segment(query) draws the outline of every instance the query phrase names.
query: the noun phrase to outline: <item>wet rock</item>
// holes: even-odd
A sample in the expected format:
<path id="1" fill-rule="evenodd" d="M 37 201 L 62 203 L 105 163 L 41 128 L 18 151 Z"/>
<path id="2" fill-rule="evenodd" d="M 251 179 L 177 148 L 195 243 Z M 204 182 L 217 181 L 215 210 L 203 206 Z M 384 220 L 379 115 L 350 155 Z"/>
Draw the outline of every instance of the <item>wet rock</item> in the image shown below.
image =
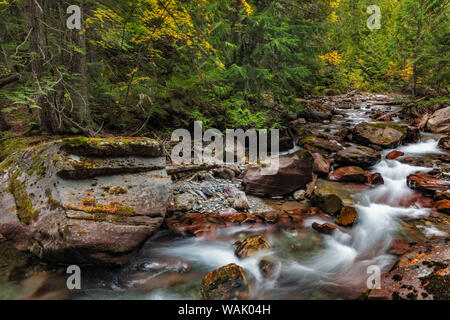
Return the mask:
<path id="1" fill-rule="evenodd" d="M 312 228 L 318 232 L 323 234 L 330 235 L 338 228 L 336 226 L 330 223 L 318 224 L 320 223 L 315 222 L 312 224 Z"/>
<path id="2" fill-rule="evenodd" d="M 236 256 L 242 259 L 253 256 L 263 250 L 269 249 L 270 245 L 269 241 L 262 235 L 256 235 L 245 238 L 247 239 L 237 242 L 235 252 Z"/>
<path id="3" fill-rule="evenodd" d="M 65 264 L 123 264 L 128 262 L 143 242 L 160 227 L 166 213 L 171 192 L 171 179 L 167 175 L 165 167 L 165 157 L 159 144 L 151 139 L 135 139 L 131 138 L 107 139 L 69 138 L 41 145 L 17 153 L 11 156 L 0 177 L 0 206 L 4 209 L 0 213 L 0 231 L 17 250 L 30 251 L 44 261 Z"/>
<path id="4" fill-rule="evenodd" d="M 266 258 L 262 258 L 258 264 L 261 274 L 264 278 L 268 278 L 272 276 L 275 272 L 276 268 L 276 263 L 270 259 Z"/>
<path id="5" fill-rule="evenodd" d="M 337 214 L 343 208 L 343 204 L 341 199 L 336 195 L 334 194 L 322 194 L 317 192 L 317 190 L 316 190 L 313 195 L 311 199 L 311 205 L 317 207 L 324 212 L 328 214 L 333 215 Z"/>
<path id="6" fill-rule="evenodd" d="M 301 101 L 300 103 L 301 105 L 303 110 L 302 115 L 306 120 L 317 120 L 315 121 L 331 120 L 332 118 L 332 112 L 325 107 L 319 104 L 319 103 L 308 101 Z"/>
<path id="7" fill-rule="evenodd" d="M 375 289 L 370 292 L 369 299 L 409 300 L 446 300 L 450 299 L 450 287 L 448 284 L 450 280 L 450 270 L 448 264 L 450 260 L 450 254 L 448 248 L 448 241 L 444 240 L 431 240 L 426 242 L 415 245 L 400 257 L 392 269 L 383 275 L 381 281 L 381 289 Z"/>
<path id="8" fill-rule="evenodd" d="M 391 124 L 385 123 L 368 123 L 364 122 L 357 125 L 353 131 L 352 137 L 354 142 L 359 143 L 365 145 L 377 145 L 381 147 L 386 149 L 395 147 L 401 144 L 401 142 L 407 138 L 408 132 L 408 128 L 405 126 Z"/>
<path id="9" fill-rule="evenodd" d="M 270 163 L 265 167 L 257 166 L 249 168 L 245 174 L 243 181 L 245 186 L 245 190 L 246 194 L 258 196 L 282 196 L 293 192 L 299 189 L 305 188 L 308 183 L 311 182 L 313 175 L 313 158 L 310 152 L 304 151 L 300 151 L 292 155 L 279 158 L 279 163 L 278 172 L 273 175 L 268 175 L 264 173 L 269 169 L 276 166 L 275 163 Z"/>
<path id="10" fill-rule="evenodd" d="M 394 150 L 394 151 L 391 152 L 385 157 L 390 160 L 395 160 L 404 155 L 404 152 Z"/>
<path id="11" fill-rule="evenodd" d="M 354 147 L 350 147 L 340 151 L 336 154 L 335 159 L 336 162 L 342 165 L 351 166 L 357 166 L 363 168 L 367 168 L 373 166 L 378 163 L 381 159 L 381 153 L 371 148 L 362 146 L 356 146 Z"/>
<path id="12" fill-rule="evenodd" d="M 284 152 L 290 150 L 294 147 L 294 143 L 290 137 L 288 136 L 281 136 L 279 140 L 279 150 L 280 152 Z"/>
<path id="13" fill-rule="evenodd" d="M 435 191 L 446 191 L 450 189 L 450 181 L 434 177 L 428 173 L 422 172 L 412 174 L 407 177 L 407 183 L 410 188 L 418 190 L 427 193 L 433 193 L 433 195 Z"/>
<path id="14" fill-rule="evenodd" d="M 236 195 L 232 200 L 232 206 L 234 209 L 241 210 L 246 210 L 250 209 L 250 205 L 246 195 L 245 193 L 240 191 Z"/>
<path id="15" fill-rule="evenodd" d="M 330 162 L 322 157 L 323 156 L 318 153 L 313 153 L 314 162 L 313 165 L 313 171 L 318 174 L 323 176 L 327 176 L 330 170 Z"/>
<path id="16" fill-rule="evenodd" d="M 194 196 L 192 194 L 188 193 L 182 193 L 184 194 L 179 194 L 175 196 L 175 210 L 178 211 L 191 211 L 196 201 Z"/>
<path id="17" fill-rule="evenodd" d="M 427 125 L 427 129 L 435 133 L 450 133 L 450 106 L 445 108 L 437 110 L 429 119 Z"/>
<path id="18" fill-rule="evenodd" d="M 346 182 L 365 183 L 366 181 L 366 174 L 364 170 L 358 167 L 354 166 L 350 166 L 348 167 L 344 167 L 340 168 L 333 172 L 331 172 L 328 176 L 328 180 L 333 181 L 342 182 Z"/>
<path id="19" fill-rule="evenodd" d="M 203 299 L 208 300 L 232 300 L 236 299 L 240 300 L 247 299 L 250 294 L 250 290 L 248 282 L 246 278 L 245 272 L 242 267 L 241 267 L 233 263 L 220 268 L 219 268 L 205 276 L 202 281 L 200 290 Z"/>
<path id="20" fill-rule="evenodd" d="M 447 137 L 444 137 L 440 139 L 438 144 L 440 148 L 447 150 L 450 150 L 450 136 L 445 136 Z"/>
<path id="21" fill-rule="evenodd" d="M 313 136 L 307 136 L 303 138 L 300 138 L 297 143 L 299 145 L 312 152 L 319 152 L 323 154 L 329 154 L 333 152 L 337 152 L 343 148 L 337 144 L 334 143 L 324 139 Z"/>
<path id="22" fill-rule="evenodd" d="M 367 180 L 366 183 L 372 186 L 376 186 L 379 185 L 384 184 L 384 180 L 381 174 L 379 173 L 373 173 L 367 172 L 369 173 L 366 173 Z"/>
<path id="23" fill-rule="evenodd" d="M 447 191 L 437 192 L 436 191 L 435 198 L 435 199 L 440 200 L 450 200 L 450 190 L 445 190 Z"/>
<path id="24" fill-rule="evenodd" d="M 446 199 L 444 200 L 440 200 L 436 202 L 436 208 L 440 211 L 447 214 L 450 214 L 450 200 L 446 200 Z"/>
<path id="25" fill-rule="evenodd" d="M 356 209 L 352 207 L 343 207 L 335 221 L 335 223 L 341 226 L 346 227 L 352 226 L 354 224 L 356 220 L 358 215 Z"/>

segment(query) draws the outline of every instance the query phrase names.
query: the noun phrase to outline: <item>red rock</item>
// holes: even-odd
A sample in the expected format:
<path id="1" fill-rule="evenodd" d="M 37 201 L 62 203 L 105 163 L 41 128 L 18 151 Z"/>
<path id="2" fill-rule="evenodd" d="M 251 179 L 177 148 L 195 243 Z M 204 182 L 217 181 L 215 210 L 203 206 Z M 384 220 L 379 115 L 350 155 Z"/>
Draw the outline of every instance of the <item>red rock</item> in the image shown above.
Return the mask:
<path id="1" fill-rule="evenodd" d="M 362 169 L 358 167 L 352 166 L 348 167 L 344 167 L 340 168 L 333 172 L 329 174 L 328 179 L 328 180 L 332 181 L 343 182 L 349 182 L 364 183 L 366 182 L 366 178 L 365 171 Z"/>
<path id="2" fill-rule="evenodd" d="M 431 176 L 430 173 L 418 172 L 420 173 L 413 174 L 407 177 L 407 183 L 410 188 L 426 192 L 445 191 L 450 189 L 450 181 L 436 178 Z"/>
<path id="3" fill-rule="evenodd" d="M 391 253 L 397 255 L 401 255 L 405 253 L 409 250 L 410 246 L 409 242 L 403 239 L 394 239 L 392 243 L 391 242 L 391 247 L 389 251 Z"/>
<path id="4" fill-rule="evenodd" d="M 390 160 L 395 160 L 404 155 L 404 152 L 394 150 L 394 151 L 391 152 L 385 157 Z"/>
<path id="5" fill-rule="evenodd" d="M 436 202 L 436 208 L 441 212 L 443 212 L 447 214 L 450 214 L 450 201 L 448 200 L 441 200 Z"/>
<path id="6" fill-rule="evenodd" d="M 412 157 L 407 157 L 401 160 L 403 161 L 400 162 L 404 163 L 409 164 L 407 163 L 412 163 L 414 160 L 414 158 Z"/>
<path id="7" fill-rule="evenodd" d="M 330 223 L 328 223 L 320 224 L 315 222 L 312 224 L 312 228 L 318 232 L 324 234 L 331 235 L 337 227 L 334 225 Z"/>

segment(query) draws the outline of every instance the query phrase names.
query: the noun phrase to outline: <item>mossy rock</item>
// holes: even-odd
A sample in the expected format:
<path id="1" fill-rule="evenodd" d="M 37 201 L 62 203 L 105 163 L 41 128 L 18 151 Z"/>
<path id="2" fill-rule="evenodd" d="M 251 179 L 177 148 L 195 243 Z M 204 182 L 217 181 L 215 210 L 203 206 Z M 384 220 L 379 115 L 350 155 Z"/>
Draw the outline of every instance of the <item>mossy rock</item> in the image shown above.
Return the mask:
<path id="1" fill-rule="evenodd" d="M 358 214 L 355 208 L 351 207 L 343 207 L 340 212 L 338 217 L 335 219 L 336 224 L 346 227 L 352 226 L 356 221 Z"/>
<path id="2" fill-rule="evenodd" d="M 101 139 L 97 138 L 75 137 L 77 138 L 66 138 L 62 139 L 62 149 L 68 152 L 68 153 L 80 156 L 103 157 L 108 157 L 117 156 L 115 157 L 132 156 L 155 157 L 163 156 L 163 151 L 161 145 L 156 140 L 148 138 L 105 138 Z"/>
<path id="3" fill-rule="evenodd" d="M 206 300 L 233 300 L 237 299 L 240 300 L 247 299 L 250 294 L 250 288 L 243 268 L 233 263 L 220 268 L 219 268 L 208 274 L 203 278 L 200 289 L 202 298 Z"/>
<path id="4" fill-rule="evenodd" d="M 333 194 L 324 194 L 314 193 L 311 199 L 311 205 L 317 207 L 324 212 L 331 215 L 334 215 L 340 212 L 343 207 L 343 203 L 342 201 L 337 195 Z"/>

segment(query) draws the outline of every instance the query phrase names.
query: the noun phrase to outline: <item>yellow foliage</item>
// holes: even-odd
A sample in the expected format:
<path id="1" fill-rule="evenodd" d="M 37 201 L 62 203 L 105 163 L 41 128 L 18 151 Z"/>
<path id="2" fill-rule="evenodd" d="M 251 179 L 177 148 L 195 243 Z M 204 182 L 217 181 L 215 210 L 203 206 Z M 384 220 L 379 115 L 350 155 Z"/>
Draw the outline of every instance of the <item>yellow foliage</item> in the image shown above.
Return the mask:
<path id="1" fill-rule="evenodd" d="M 344 55 L 337 53 L 339 52 L 335 50 L 335 51 L 330 52 L 323 55 L 319 56 L 319 60 L 320 59 L 326 63 L 336 66 L 342 63 L 342 56 Z"/>
<path id="2" fill-rule="evenodd" d="M 247 15 L 251 15 L 253 13 L 253 9 L 252 8 L 248 3 L 246 0 L 242 0 L 242 2 L 244 6 L 245 10 L 247 14 Z"/>

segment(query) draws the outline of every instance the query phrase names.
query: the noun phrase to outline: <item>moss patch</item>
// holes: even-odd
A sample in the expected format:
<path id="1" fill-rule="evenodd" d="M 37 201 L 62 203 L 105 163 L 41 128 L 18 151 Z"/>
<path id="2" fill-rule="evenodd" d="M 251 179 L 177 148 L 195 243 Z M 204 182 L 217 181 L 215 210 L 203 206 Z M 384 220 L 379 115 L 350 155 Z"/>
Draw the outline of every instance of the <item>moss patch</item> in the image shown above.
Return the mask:
<path id="1" fill-rule="evenodd" d="M 26 190 L 25 183 L 20 181 L 18 178 L 21 174 L 20 170 L 16 169 L 10 176 L 10 182 L 8 188 L 8 192 L 10 192 L 14 197 L 17 209 L 17 216 L 21 222 L 27 225 L 31 224 L 39 215 L 39 211 L 33 209 L 32 202 Z"/>

